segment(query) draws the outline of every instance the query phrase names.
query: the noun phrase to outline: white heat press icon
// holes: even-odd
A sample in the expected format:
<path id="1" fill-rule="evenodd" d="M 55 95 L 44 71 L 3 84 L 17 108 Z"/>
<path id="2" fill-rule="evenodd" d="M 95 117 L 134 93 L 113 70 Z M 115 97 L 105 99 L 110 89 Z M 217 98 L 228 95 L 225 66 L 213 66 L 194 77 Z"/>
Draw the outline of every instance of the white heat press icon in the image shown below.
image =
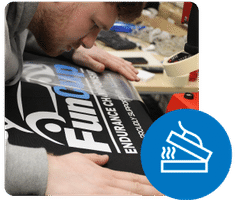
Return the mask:
<path id="1" fill-rule="evenodd" d="M 208 163 L 211 156 L 213 152 L 203 147 L 203 145 L 202 141 L 199 136 L 187 130 L 182 126 L 181 121 L 178 122 L 180 128 L 183 130 L 183 134 L 179 134 L 173 131 L 171 131 L 166 141 L 167 142 L 193 156 L 197 158 L 199 159 L 197 160 L 161 160 L 161 173 L 208 173 Z M 198 140 L 199 144 L 198 144 L 184 136 L 188 134 L 194 137 Z M 162 157 L 164 159 L 163 154 Z M 175 159 L 174 156 L 173 159 Z"/>

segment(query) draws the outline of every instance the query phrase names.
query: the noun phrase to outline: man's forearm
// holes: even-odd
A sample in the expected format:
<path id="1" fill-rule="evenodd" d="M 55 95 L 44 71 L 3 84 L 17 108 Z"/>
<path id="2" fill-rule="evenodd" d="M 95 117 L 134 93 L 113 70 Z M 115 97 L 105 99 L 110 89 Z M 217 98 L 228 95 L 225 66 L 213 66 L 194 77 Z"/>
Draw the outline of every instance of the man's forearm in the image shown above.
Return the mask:
<path id="1" fill-rule="evenodd" d="M 46 150 L 43 148 L 31 148 L 23 147 L 12 145 L 7 142 L 6 146 L 5 157 L 5 190 L 11 195 L 25 195 L 29 194 L 38 195 L 44 195 L 46 191 L 48 176 L 48 163 Z"/>

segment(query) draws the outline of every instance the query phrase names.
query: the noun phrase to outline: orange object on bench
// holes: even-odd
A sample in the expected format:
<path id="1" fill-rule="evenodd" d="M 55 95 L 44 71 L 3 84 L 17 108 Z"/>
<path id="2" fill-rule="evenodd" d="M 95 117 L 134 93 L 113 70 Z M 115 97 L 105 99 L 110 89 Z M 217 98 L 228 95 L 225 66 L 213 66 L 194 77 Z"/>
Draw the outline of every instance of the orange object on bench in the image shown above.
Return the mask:
<path id="1" fill-rule="evenodd" d="M 166 113 L 174 110 L 183 109 L 192 109 L 199 110 L 199 92 L 195 92 L 197 93 L 179 93 L 173 94 L 168 105 L 166 109 Z"/>

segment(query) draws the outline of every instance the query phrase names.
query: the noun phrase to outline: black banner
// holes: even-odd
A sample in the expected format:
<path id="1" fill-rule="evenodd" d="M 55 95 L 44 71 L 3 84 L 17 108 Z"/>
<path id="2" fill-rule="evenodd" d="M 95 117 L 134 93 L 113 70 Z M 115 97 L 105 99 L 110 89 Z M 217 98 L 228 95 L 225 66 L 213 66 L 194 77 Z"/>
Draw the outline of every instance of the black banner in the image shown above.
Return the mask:
<path id="1" fill-rule="evenodd" d="M 11 144 L 30 147 L 45 147 L 48 152 L 57 155 L 61 155 L 72 152 L 108 154 L 110 159 L 106 167 L 117 170 L 126 171 L 143 174 L 140 158 L 141 143 L 145 133 L 152 122 L 141 100 L 137 97 L 136 92 L 123 77 L 112 72 L 107 71 L 100 75 L 88 70 L 54 59 L 46 61 L 46 57 L 39 60 L 25 62 L 22 80 L 14 86 L 6 87 L 5 102 L 5 128 L 9 136 L 8 140 Z"/>

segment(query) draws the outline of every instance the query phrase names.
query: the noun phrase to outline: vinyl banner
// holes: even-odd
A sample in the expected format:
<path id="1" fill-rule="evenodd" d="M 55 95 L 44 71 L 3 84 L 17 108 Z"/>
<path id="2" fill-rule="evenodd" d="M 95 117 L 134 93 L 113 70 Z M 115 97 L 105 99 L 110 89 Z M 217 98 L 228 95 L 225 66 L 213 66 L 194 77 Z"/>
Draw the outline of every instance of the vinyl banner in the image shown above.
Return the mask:
<path id="1" fill-rule="evenodd" d="M 124 78 L 118 74 L 106 70 L 103 74 L 98 74 L 88 69 L 80 67 L 70 63 L 56 59 L 32 56 L 35 59 L 29 59 L 25 62 L 21 80 L 14 86 L 6 87 L 5 92 L 5 128 L 8 135 L 9 143 L 16 145 L 31 147 L 45 147 L 48 152 L 57 155 L 61 155 L 73 152 L 105 154 L 109 155 L 110 159 L 106 167 L 117 170 L 126 171 L 143 174 L 140 158 L 140 151 L 142 140 L 148 128 L 152 122 L 138 94 L 131 84 Z"/>

